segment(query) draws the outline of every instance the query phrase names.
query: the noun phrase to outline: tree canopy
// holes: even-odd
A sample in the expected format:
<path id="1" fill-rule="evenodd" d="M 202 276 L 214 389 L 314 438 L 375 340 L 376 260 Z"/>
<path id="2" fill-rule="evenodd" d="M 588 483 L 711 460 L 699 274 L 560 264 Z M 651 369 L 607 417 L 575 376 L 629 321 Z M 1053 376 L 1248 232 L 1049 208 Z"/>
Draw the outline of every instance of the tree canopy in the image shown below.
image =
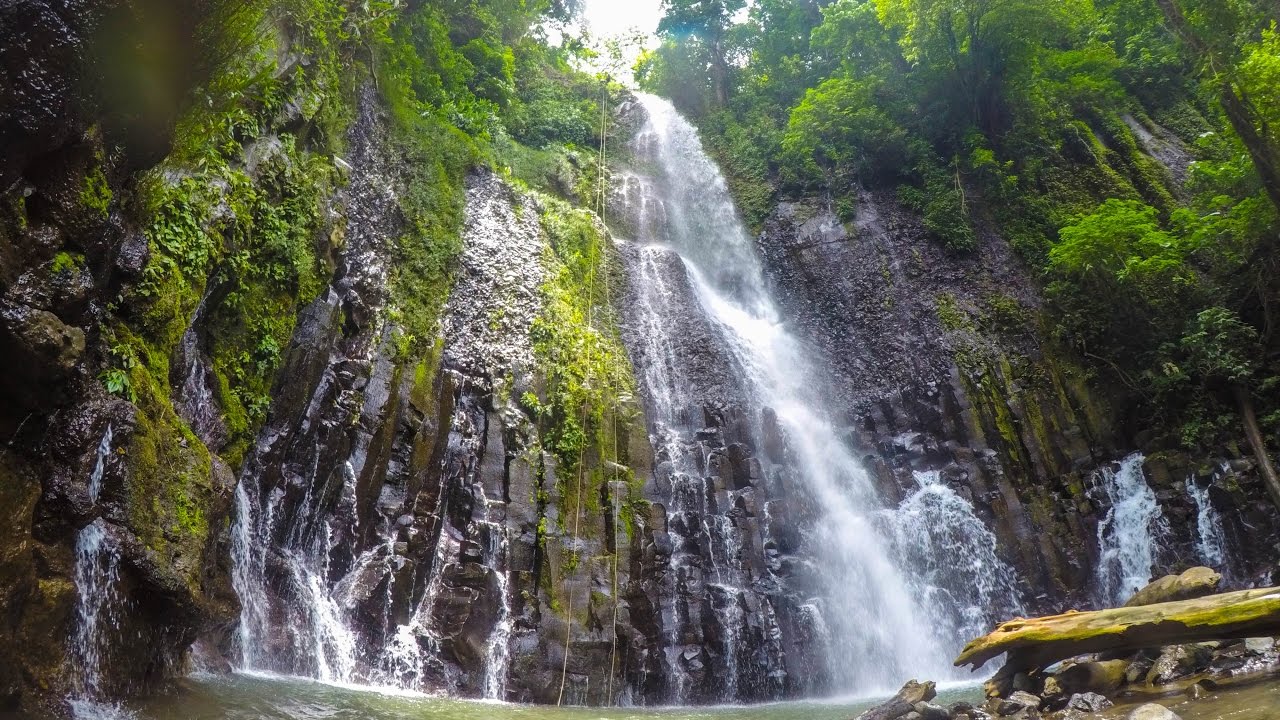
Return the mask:
<path id="1" fill-rule="evenodd" d="M 720 157 L 747 222 L 758 223 L 786 196 L 826 196 L 847 219 L 860 189 L 893 190 L 904 205 L 918 212 L 932 236 L 957 253 L 980 252 L 977 229 L 989 226 L 1008 240 L 1044 280 L 1048 335 L 1096 364 L 1096 372 L 1135 392 L 1147 415 L 1184 446 L 1219 442 L 1245 411 L 1240 399 L 1261 401 L 1260 425 L 1267 433 L 1280 429 L 1280 375 L 1280 343 L 1275 334 L 1280 241 L 1280 4 L 1264 0 L 759 0 L 735 23 L 740 3 L 667 1 L 660 48 L 642 59 L 639 76 L 647 89 L 669 96 L 702 127 L 709 147 Z"/>

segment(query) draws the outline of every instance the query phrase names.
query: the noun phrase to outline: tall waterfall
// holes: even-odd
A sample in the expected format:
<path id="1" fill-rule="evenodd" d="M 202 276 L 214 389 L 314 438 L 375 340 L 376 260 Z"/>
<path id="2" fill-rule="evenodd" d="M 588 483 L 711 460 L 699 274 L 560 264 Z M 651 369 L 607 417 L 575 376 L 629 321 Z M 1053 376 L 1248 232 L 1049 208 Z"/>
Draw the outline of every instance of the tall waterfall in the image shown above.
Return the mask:
<path id="1" fill-rule="evenodd" d="M 736 395 L 745 406 L 755 446 L 766 447 L 772 426 L 785 438 L 787 459 L 759 482 L 781 484 L 807 499 L 801 506 L 812 516 L 802 542 L 810 567 L 802 571 L 811 581 L 798 583 L 808 594 L 798 609 L 815 641 L 824 645 L 831 692 L 868 693 L 896 688 L 908 677 L 955 678 L 949 660 L 963 634 L 1017 603 L 1009 572 L 994 554 L 994 539 L 963 501 L 949 496 L 935 477 L 927 481 L 923 497 L 905 511 L 936 532 L 897 532 L 882 519 L 887 510 L 873 482 L 834 422 L 822 390 L 826 380 L 812 363 L 804 344 L 790 333 L 768 288 L 752 242 L 735 209 L 719 169 L 704 152 L 694 128 L 664 100 L 647 95 L 640 98 L 648 119 L 632 145 L 638 171 L 625 174 L 620 183 L 633 241 L 632 281 L 636 298 L 629 309 L 633 350 L 645 393 L 654 442 L 666 483 L 675 593 L 701 582 L 719 628 L 729 628 L 721 641 L 730 687 L 739 680 L 733 643 L 740 597 L 754 598 L 756 588 L 765 588 L 765 605 L 774 610 L 776 574 L 755 572 L 741 543 L 743 518 L 717 510 L 719 494 L 732 506 L 744 488 L 709 489 L 704 470 L 718 459 L 700 454 L 698 409 L 710 394 Z M 667 670 L 672 678 L 671 700 L 686 699 L 688 659 L 698 650 L 689 646 L 696 598 L 667 597 L 663 611 Z M 718 373 L 732 377 L 711 393 L 687 376 L 704 373 L 711 344 L 723 350 Z M 907 577 L 924 569 L 900 566 L 903 558 L 925 558 L 932 563 L 966 562 L 959 572 Z M 700 319 L 713 330 L 709 339 L 688 337 L 685 330 Z M 766 524 L 773 503 L 764 504 Z M 768 536 L 765 544 L 786 544 Z"/>
<path id="2" fill-rule="evenodd" d="M 1088 495 L 1105 508 L 1105 514 L 1098 526 L 1099 560 L 1097 568 L 1098 587 L 1096 601 L 1102 605 L 1120 605 L 1147 584 L 1151 579 L 1162 541 L 1168 533 L 1168 524 L 1161 510 L 1154 492 L 1148 484 L 1142 470 L 1145 457 L 1139 452 L 1124 458 L 1115 468 L 1107 466 L 1094 473 Z"/>

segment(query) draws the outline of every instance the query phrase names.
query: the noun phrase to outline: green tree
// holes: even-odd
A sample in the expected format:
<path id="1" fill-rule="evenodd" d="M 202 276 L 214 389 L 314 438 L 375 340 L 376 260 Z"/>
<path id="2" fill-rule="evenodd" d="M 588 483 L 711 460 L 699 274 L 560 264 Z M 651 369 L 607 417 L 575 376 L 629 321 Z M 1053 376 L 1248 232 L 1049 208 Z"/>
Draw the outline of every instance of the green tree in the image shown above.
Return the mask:
<path id="1" fill-rule="evenodd" d="M 658 26 L 659 35 L 689 48 L 696 59 L 704 66 L 709 77 L 715 104 L 720 108 L 728 104 L 730 90 L 729 49 L 727 41 L 733 16 L 747 5 L 745 0 L 663 0 L 664 15 Z"/>
<path id="2" fill-rule="evenodd" d="M 938 78 L 933 89 L 952 97 L 950 106 L 957 114 L 953 121 L 962 125 L 976 124 L 990 135 L 999 128 L 1006 98 L 1003 92 L 1005 79 L 1034 58 L 1037 50 L 1075 36 L 1095 18 L 1091 0 L 876 0 L 879 17 L 884 25 L 900 32 L 900 44 L 908 61 L 931 70 Z"/>
<path id="3" fill-rule="evenodd" d="M 1275 116 L 1274 87 L 1266 84 L 1275 79 L 1277 61 L 1274 55 L 1276 44 L 1274 32 L 1262 37 L 1260 42 L 1247 42 L 1257 38 L 1265 27 L 1277 20 L 1274 4 L 1255 3 L 1248 0 L 1155 0 L 1170 26 L 1183 42 L 1192 58 L 1207 76 L 1207 82 L 1217 95 L 1227 119 L 1247 150 L 1271 202 L 1280 209 L 1280 151 L 1271 127 L 1280 117 Z M 1261 94 L 1260 102 L 1255 102 L 1254 94 Z"/>
<path id="4" fill-rule="evenodd" d="M 1157 210 L 1140 202 L 1111 199 L 1061 230 L 1059 242 L 1049 251 L 1048 273 L 1052 280 L 1047 291 L 1059 308 L 1063 330 L 1086 354 L 1138 368 L 1150 363 L 1150 354 L 1181 331 L 1185 309 L 1194 302 L 1198 276 L 1188 263 L 1181 240 L 1160 226 Z"/>
<path id="5" fill-rule="evenodd" d="M 1280 507 L 1280 477 L 1271 461 L 1257 417 L 1251 388 L 1260 365 L 1262 350 L 1256 330 L 1230 310 L 1222 307 L 1212 307 L 1198 313 L 1189 325 L 1180 345 L 1185 357 L 1185 367 L 1210 391 L 1227 389 L 1235 400 L 1246 435 L 1273 501 Z"/>

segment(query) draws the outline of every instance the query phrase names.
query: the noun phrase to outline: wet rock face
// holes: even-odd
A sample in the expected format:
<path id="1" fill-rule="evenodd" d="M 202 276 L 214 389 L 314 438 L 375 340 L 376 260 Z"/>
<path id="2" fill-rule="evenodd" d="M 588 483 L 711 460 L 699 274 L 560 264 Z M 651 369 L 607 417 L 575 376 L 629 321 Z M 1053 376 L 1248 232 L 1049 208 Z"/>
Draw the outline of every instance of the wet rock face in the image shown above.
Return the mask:
<path id="1" fill-rule="evenodd" d="M 1035 334 L 1041 298 L 1034 279 L 994 228 L 979 231 L 979 247 L 969 255 L 955 256 L 929 237 L 918 220 L 884 192 L 862 192 L 854 219 L 845 224 L 823 202 L 782 202 L 766 221 L 756 243 L 786 318 L 836 377 L 830 392 L 844 410 L 850 437 L 878 477 L 887 502 L 896 503 L 914 486 L 913 473 L 933 471 L 970 501 L 997 535 L 1001 551 L 1027 585 L 1032 611 L 1089 606 L 1098 554 L 1098 524 L 1108 511 L 1088 495 L 1093 474 L 1140 444 L 1140 429 L 1124 425 L 1123 392 L 1106 392 L 1092 386 L 1075 362 Z M 1226 538 L 1235 538 L 1251 524 L 1270 538 L 1280 531 L 1280 513 L 1245 496 L 1266 499 L 1248 460 L 1227 463 L 1179 454 L 1151 452 L 1145 469 L 1172 530 L 1157 553 L 1156 575 L 1204 562 L 1196 522 L 1198 512 L 1185 483 L 1206 488 Z M 1254 549 L 1227 539 L 1237 570 L 1228 569 L 1226 587 L 1249 583 L 1270 571 L 1268 561 Z M 1257 492 L 1235 493 L 1236 482 Z"/>
<path id="2" fill-rule="evenodd" d="M 534 365 L 529 338 L 530 329 L 541 308 L 539 289 L 545 276 L 540 257 L 545 248 L 538 212 L 531 199 L 517 196 L 513 190 L 493 174 L 475 174 L 467 182 L 468 209 L 460 271 L 445 313 L 446 362 L 458 370 L 477 377 L 497 377 L 504 374 L 529 375 Z"/>
<path id="3" fill-rule="evenodd" d="M 91 126 L 97 125 L 110 144 L 121 152 L 121 162 L 127 171 L 145 169 L 160 161 L 168 151 L 174 123 L 186 100 L 187 91 L 208 78 L 220 56 L 199 31 L 217 5 L 195 0 L 13 0 L 0 9 L 0 69 L 8 80 L 0 89 L 0 155 L 6 162 L 0 169 L 0 188 L 9 188 L 14 181 L 54 162 L 55 173 L 59 157 Z"/>
<path id="4" fill-rule="evenodd" d="M 57 706 L 73 685 L 75 660 L 68 642 L 77 621 L 77 543 L 87 525 L 98 524 L 117 564 L 121 611 L 101 690 L 109 694 L 144 691 L 182 671 L 184 651 L 197 633 L 228 623 L 236 612 L 216 536 L 231 511 L 227 469 L 200 444 L 181 436 L 166 397 L 135 404 L 107 394 L 100 379 L 109 351 L 102 335 L 123 287 L 138 276 L 148 257 L 147 242 L 128 214 L 111 199 L 124 189 L 131 171 L 149 166 L 167 150 L 170 124 L 179 104 L 150 107 L 107 92 L 117 73 L 138 71 L 138 62 L 98 63 L 114 51 L 145 52 L 149 46 L 128 23 L 150 7 L 175 38 L 189 38 L 200 15 L 187 3 L 61 0 L 17 0 L 0 6 L 0 68 L 7 80 L 0 89 L 0 305 L 0 354 L 7 359 L 0 385 L 0 519 L 6 532 L 0 557 L 0 598 L 9 618 L 0 631 L 0 708 Z M 164 88 L 180 96 L 196 78 L 179 59 Z M 178 504 L 190 522 L 176 521 Z"/>
<path id="5" fill-rule="evenodd" d="M 627 587 L 634 553 L 626 529 L 614 522 L 625 486 L 607 485 L 590 513 L 568 498 L 574 477 L 559 477 L 554 457 L 540 448 L 538 427 L 514 401 L 536 385 L 530 333 L 540 308 L 547 242 L 536 201 L 486 172 L 467 179 L 467 216 L 457 278 L 442 318 L 443 346 L 438 355 L 404 357 L 392 341 L 396 329 L 385 317 L 386 274 L 384 261 L 392 198 L 363 195 L 361 187 L 388 187 L 381 173 L 396 170 L 379 145 L 376 117 L 362 118 L 355 145 L 368 151 L 353 155 L 348 239 L 337 277 L 349 278 L 358 263 L 369 281 L 343 287 L 340 279 L 305 315 L 294 334 L 268 423 L 239 480 L 244 499 L 236 533 L 246 533 L 236 563 L 252 571 L 237 584 L 246 605 L 238 642 L 246 666 L 334 679 L 524 701 L 602 704 L 616 700 L 626 690 L 621 676 L 644 645 L 627 603 L 614 590 Z M 362 307 L 367 319 L 353 328 L 344 307 Z M 234 655 L 237 642 L 227 639 L 223 648 Z"/>
<path id="6" fill-rule="evenodd" d="M 735 406 L 743 406 L 746 392 L 742 384 L 743 374 L 737 360 L 723 345 L 716 331 L 705 317 L 695 312 L 671 314 L 655 308 L 656 314 L 637 312 L 635 308 L 649 302 L 643 290 L 646 284 L 673 298 L 671 306 L 697 309 L 698 300 L 683 262 L 678 255 L 666 249 L 624 241 L 617 244 L 626 273 L 626 290 L 623 296 L 621 330 L 633 364 L 639 374 L 653 375 L 646 387 L 679 386 L 687 391 L 687 402 L 679 410 L 684 424 L 689 428 L 701 428 L 705 422 L 704 408 Z M 655 345 L 665 335 L 674 339 L 674 348 Z M 662 323 L 666 333 L 660 333 L 651 325 L 656 322 Z"/>

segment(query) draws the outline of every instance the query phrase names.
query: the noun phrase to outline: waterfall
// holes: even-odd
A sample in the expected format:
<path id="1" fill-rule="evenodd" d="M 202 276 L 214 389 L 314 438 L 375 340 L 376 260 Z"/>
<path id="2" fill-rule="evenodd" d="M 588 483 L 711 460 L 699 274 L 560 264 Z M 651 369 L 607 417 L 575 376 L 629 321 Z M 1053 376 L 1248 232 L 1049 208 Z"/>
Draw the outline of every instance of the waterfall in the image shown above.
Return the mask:
<path id="1" fill-rule="evenodd" d="M 884 511 L 886 524 L 891 530 L 900 566 L 911 569 L 907 580 L 914 594 L 922 598 L 928 616 L 937 619 L 934 631 L 949 638 L 951 648 L 958 650 L 970 639 L 983 635 L 999 621 L 1025 614 L 1013 569 L 998 556 L 996 535 L 975 515 L 973 505 L 943 482 L 938 472 L 918 472 L 913 475 L 919 488 L 894 509 Z"/>
<path id="2" fill-rule="evenodd" d="M 872 481 L 834 423 L 822 389 L 825 379 L 812 367 L 805 346 L 789 333 L 769 292 L 753 244 L 738 216 L 719 170 L 703 151 L 695 129 L 665 101 L 645 94 L 640 101 L 649 117 L 632 146 L 642 172 L 625 173 L 620 186 L 636 249 L 631 249 L 635 300 L 630 304 L 631 344 L 646 399 L 655 449 L 668 479 L 668 510 L 674 549 L 670 561 L 678 592 L 695 593 L 701 576 L 720 627 L 741 626 L 735 596 L 753 597 L 754 588 L 777 580 L 745 572 L 737 518 L 713 501 L 720 494 L 735 503 L 742 488 L 718 488 L 700 471 L 716 458 L 698 457 L 690 417 L 709 394 L 685 376 L 700 371 L 713 344 L 724 349 L 728 362 L 717 369 L 742 386 L 717 388 L 721 394 L 738 392 L 754 419 L 771 412 L 788 446 L 789 469 L 814 514 L 803 543 L 811 557 L 816 594 L 795 609 L 810 634 L 826 638 L 825 665 L 835 691 L 866 693 L 896 689 L 908 677 L 921 675 L 941 679 L 956 677 L 948 659 L 956 640 L 938 638 L 941 623 L 950 635 L 976 623 L 974 603 L 1012 592 L 1007 570 L 994 558 L 993 537 L 973 526 L 981 523 L 935 487 L 928 496 L 948 501 L 935 507 L 920 501 L 921 514 L 943 509 L 958 519 L 951 535 L 897 536 L 881 522 L 885 509 Z M 681 602 L 664 598 L 667 670 L 674 680 L 673 701 L 686 699 L 685 666 L 697 649 L 677 644 L 697 631 Z M 903 545 L 902 556 L 921 556 L 946 544 L 949 557 L 979 558 L 963 572 L 908 579 L 918 568 L 899 566 L 894 544 Z M 710 340 L 693 339 L 684 331 L 692 305 L 712 331 Z M 730 683 L 739 681 L 735 658 L 725 660 Z M 731 631 L 722 643 L 732 648 L 737 636 Z M 947 603 L 938 596 L 955 593 Z"/>
<path id="3" fill-rule="evenodd" d="M 505 505 L 487 498 L 482 483 L 476 483 L 473 489 L 482 509 L 481 519 L 477 521 L 482 535 L 483 561 L 486 566 L 497 569 L 494 574 L 498 589 L 499 603 L 497 620 L 486 644 L 482 690 L 484 699 L 504 700 L 510 661 L 510 644 L 513 628 L 513 620 L 509 585 L 510 581 L 506 570 L 509 566 L 509 540 L 506 527 Z"/>
<path id="4" fill-rule="evenodd" d="M 96 450 L 95 465 L 91 473 L 88 485 L 88 494 L 91 505 L 96 505 L 100 496 L 102 483 L 108 457 L 110 452 L 113 439 L 113 427 L 109 422 Z"/>
<path id="5" fill-rule="evenodd" d="M 1120 605 L 1150 581 L 1161 543 L 1168 532 L 1168 524 L 1161 510 L 1154 492 L 1148 484 L 1142 470 L 1145 457 L 1139 452 L 1122 459 L 1117 467 L 1108 466 L 1101 468 L 1093 474 L 1087 495 L 1106 510 L 1097 531 L 1099 549 L 1097 602 L 1102 605 Z"/>
<path id="6" fill-rule="evenodd" d="M 342 683 L 354 682 L 357 642 L 346 621 L 344 611 L 328 586 L 329 550 L 332 528 L 328 519 L 293 525 L 290 545 L 275 550 L 277 581 L 286 582 L 293 600 L 283 608 L 289 652 L 282 656 L 272 649 L 273 635 L 281 627 L 273 623 L 271 599 L 267 596 L 268 560 L 273 550 L 273 531 L 278 530 L 278 510 L 286 494 L 279 489 L 270 492 L 262 506 L 257 506 L 252 499 L 259 492 L 253 475 L 247 474 L 240 480 L 236 494 L 236 520 L 232 534 L 233 585 L 243 604 L 238 634 L 241 669 L 292 673 L 302 666 L 319 680 Z M 313 508 L 307 516 L 316 515 Z"/>
<path id="7" fill-rule="evenodd" d="M 107 702 L 103 685 L 105 668 L 114 643 L 120 632 L 120 614 L 124 609 L 124 600 L 119 587 L 119 552 L 108 535 L 104 521 L 100 518 L 82 528 L 76 539 L 73 579 L 77 594 L 74 626 L 68 642 L 69 653 L 73 660 L 71 708 L 76 718 L 130 718 L 130 714 L 119 706 Z M 88 494 L 92 504 L 96 505 L 101 492 L 107 461 L 112 450 L 113 428 L 109 423 L 96 449 L 95 463 L 88 482 Z"/>
<path id="8" fill-rule="evenodd" d="M 1197 511 L 1196 520 L 1196 546 L 1200 559 L 1207 565 L 1221 571 L 1226 571 L 1227 557 L 1221 517 L 1212 503 L 1209 493 L 1209 488 L 1219 475 L 1228 471 L 1224 465 L 1220 473 L 1216 473 L 1211 481 L 1202 487 L 1197 483 L 1194 475 L 1188 477 L 1185 484 L 1187 494 Z"/>

